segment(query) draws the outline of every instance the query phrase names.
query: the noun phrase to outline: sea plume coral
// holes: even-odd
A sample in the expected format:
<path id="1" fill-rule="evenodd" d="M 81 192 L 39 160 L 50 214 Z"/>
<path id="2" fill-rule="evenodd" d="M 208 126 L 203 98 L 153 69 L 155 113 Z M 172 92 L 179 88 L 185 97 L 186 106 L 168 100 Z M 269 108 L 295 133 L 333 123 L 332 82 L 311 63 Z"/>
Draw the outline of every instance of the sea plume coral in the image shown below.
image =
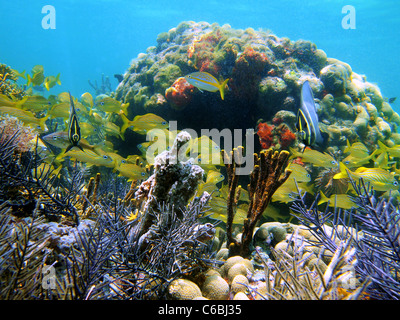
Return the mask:
<path id="1" fill-rule="evenodd" d="M 367 287 L 366 291 L 371 298 L 384 299 L 400 299 L 399 279 L 400 261 L 400 246 L 399 242 L 400 232 L 399 223 L 400 219 L 399 208 L 394 206 L 391 201 L 383 198 L 376 198 L 372 189 L 365 185 L 361 178 L 360 184 L 351 181 L 356 193 L 353 201 L 359 207 L 352 211 L 334 209 L 333 213 L 327 209 L 323 212 L 318 211 L 318 196 L 310 206 L 306 204 L 304 195 L 299 198 L 291 207 L 302 224 L 309 227 L 315 238 L 314 245 L 322 246 L 331 253 L 335 252 L 338 247 L 337 242 L 351 239 L 351 244 L 355 251 L 357 263 L 354 267 L 357 278 L 362 282 L 371 279 L 371 284 Z M 327 232 L 324 224 L 332 224 L 332 232 Z"/>

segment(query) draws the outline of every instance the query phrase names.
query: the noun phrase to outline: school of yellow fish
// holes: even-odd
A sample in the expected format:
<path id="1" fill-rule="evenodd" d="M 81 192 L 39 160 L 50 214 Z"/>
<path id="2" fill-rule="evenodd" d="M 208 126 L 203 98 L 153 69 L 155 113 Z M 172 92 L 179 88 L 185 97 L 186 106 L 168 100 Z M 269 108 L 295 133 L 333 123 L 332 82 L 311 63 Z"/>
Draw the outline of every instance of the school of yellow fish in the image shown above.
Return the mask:
<path id="1" fill-rule="evenodd" d="M 79 148 L 68 148 L 70 144 L 68 133 L 68 119 L 70 119 L 70 97 L 68 92 L 63 92 L 57 95 L 50 95 L 46 98 L 41 95 L 33 94 L 32 89 L 42 86 L 48 90 L 57 84 L 61 84 L 59 76 L 44 76 L 43 66 L 35 66 L 26 77 L 25 72 L 17 73 L 21 78 L 27 79 L 28 95 L 21 100 L 13 99 L 0 94 L 0 114 L 7 114 L 17 118 L 26 125 L 35 128 L 40 134 L 41 138 L 38 142 L 39 151 L 54 170 L 53 174 L 60 174 L 63 162 L 68 159 L 85 163 L 87 167 L 94 166 L 107 167 L 130 180 L 144 180 L 150 175 L 149 167 L 153 162 L 156 155 L 170 148 L 178 131 L 170 131 L 166 120 L 152 113 L 136 116 L 130 121 L 128 116 L 129 103 L 125 104 L 109 96 L 101 95 L 94 98 L 87 91 L 79 97 L 71 97 L 79 120 L 80 134 Z M 278 208 L 279 204 L 286 204 L 294 200 L 293 195 L 299 191 L 313 194 L 317 191 L 311 178 L 310 166 L 317 168 L 332 168 L 338 170 L 333 179 L 350 179 L 357 180 L 361 178 L 376 190 L 400 200 L 397 177 L 400 173 L 396 159 L 400 157 L 400 145 L 388 146 L 378 141 L 379 148 L 371 152 L 360 141 L 351 144 L 347 140 L 347 146 L 343 149 L 343 159 L 335 159 L 332 155 L 307 148 L 302 152 L 290 148 L 291 155 L 289 167 L 292 171 L 290 177 L 273 195 L 272 202 L 264 212 L 264 217 L 282 221 L 289 221 L 292 216 L 281 214 Z M 205 191 L 214 195 L 209 203 L 210 209 L 208 213 L 211 218 L 226 221 L 226 202 L 228 189 L 223 172 L 223 165 L 220 147 L 207 136 L 202 136 L 191 140 L 184 152 L 184 156 L 193 158 L 195 163 L 205 170 L 205 179 L 198 187 L 198 196 Z M 114 136 L 123 140 L 127 129 L 146 136 L 151 141 L 145 141 L 137 146 L 142 154 L 122 157 L 115 151 L 111 142 L 107 140 L 107 136 Z M 349 209 L 355 206 L 351 198 L 354 193 L 350 183 L 348 190 L 342 194 L 333 194 L 329 198 L 321 192 L 319 203 Z M 241 188 L 241 194 L 233 223 L 241 224 L 246 217 L 249 200 L 248 194 L 245 188 Z M 53 146 L 59 149 L 58 153 L 54 154 L 47 145 Z M 220 90 L 223 99 L 223 85 L 213 85 Z M 202 83 L 204 90 L 210 90 Z"/>

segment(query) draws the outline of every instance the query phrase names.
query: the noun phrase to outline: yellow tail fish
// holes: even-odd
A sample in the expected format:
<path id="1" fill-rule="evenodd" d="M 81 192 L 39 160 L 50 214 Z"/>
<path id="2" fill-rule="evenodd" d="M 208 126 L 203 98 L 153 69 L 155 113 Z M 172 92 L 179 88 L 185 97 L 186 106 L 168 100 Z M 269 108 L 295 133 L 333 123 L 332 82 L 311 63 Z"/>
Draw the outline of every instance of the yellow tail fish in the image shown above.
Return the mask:
<path id="1" fill-rule="evenodd" d="M 206 72 L 195 72 L 185 76 L 186 81 L 200 90 L 204 90 L 212 92 L 215 92 L 219 90 L 221 97 L 222 101 L 224 98 L 225 88 L 229 80 L 229 78 L 224 80 L 221 84 L 213 75 L 212 75 Z"/>
<path id="2" fill-rule="evenodd" d="M 341 162 L 340 165 L 340 173 L 337 174 L 332 178 L 337 179 L 341 179 L 346 178 L 349 176 L 354 180 L 362 178 L 365 182 L 369 182 L 373 188 L 377 191 L 387 191 L 391 189 L 398 189 L 398 182 L 394 177 L 395 173 L 392 173 L 386 170 L 379 168 L 369 168 L 361 167 L 353 172 L 351 171 Z"/>

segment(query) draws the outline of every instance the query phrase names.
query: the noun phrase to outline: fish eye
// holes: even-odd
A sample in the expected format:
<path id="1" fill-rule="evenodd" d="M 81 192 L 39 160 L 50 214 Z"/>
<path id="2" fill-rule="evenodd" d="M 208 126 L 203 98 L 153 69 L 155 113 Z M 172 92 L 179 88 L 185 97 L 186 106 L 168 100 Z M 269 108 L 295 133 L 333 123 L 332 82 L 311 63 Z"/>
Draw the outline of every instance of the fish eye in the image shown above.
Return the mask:
<path id="1" fill-rule="evenodd" d="M 168 122 L 164 121 L 163 120 L 162 125 L 164 125 Z"/>
<path id="2" fill-rule="evenodd" d="M 103 155 L 103 159 L 108 159 L 108 156 L 107 155 Z"/>
<path id="3" fill-rule="evenodd" d="M 57 136 L 53 136 L 53 140 L 57 140 Z"/>
<path id="4" fill-rule="evenodd" d="M 394 186 L 397 186 L 398 184 L 399 183 L 395 180 L 393 183 Z"/>
<path id="5" fill-rule="evenodd" d="M 121 163 L 126 163 L 126 160 L 122 159 L 124 160 L 121 160 Z"/>
<path id="6" fill-rule="evenodd" d="M 336 161 L 332 160 L 331 163 L 331 164 L 336 165 L 337 164 Z"/>
<path id="7" fill-rule="evenodd" d="M 344 164 L 349 164 L 351 162 L 347 160 L 348 161 L 344 161 Z"/>
<path id="8" fill-rule="evenodd" d="M 310 178 L 312 176 L 309 174 L 307 174 L 306 177 Z"/>
<path id="9" fill-rule="evenodd" d="M 104 101 L 101 101 L 100 104 L 101 105 L 103 106 L 104 105 Z"/>
<path id="10" fill-rule="evenodd" d="M 224 178 L 224 177 L 221 173 L 220 178 Z"/>
<path id="11" fill-rule="evenodd" d="M 201 158 L 198 158 L 198 162 L 201 163 Z"/>
<path id="12" fill-rule="evenodd" d="M 145 176 L 145 173 L 143 172 L 140 174 L 143 176 Z"/>

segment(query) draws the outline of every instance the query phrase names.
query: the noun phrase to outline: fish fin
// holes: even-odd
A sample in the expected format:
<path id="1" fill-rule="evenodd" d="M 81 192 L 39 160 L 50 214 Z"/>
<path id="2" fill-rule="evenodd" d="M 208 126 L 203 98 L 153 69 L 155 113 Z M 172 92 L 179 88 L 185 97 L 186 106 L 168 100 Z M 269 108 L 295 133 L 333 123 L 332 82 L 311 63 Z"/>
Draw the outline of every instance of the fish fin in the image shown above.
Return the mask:
<path id="1" fill-rule="evenodd" d="M 50 88 L 49 87 L 49 83 L 47 82 L 45 82 L 44 85 L 47 90 L 48 92 Z"/>
<path id="2" fill-rule="evenodd" d="M 73 146 L 72 144 L 68 146 L 65 150 L 63 154 L 65 154 L 66 153 L 74 147 L 74 144 Z"/>
<path id="3" fill-rule="evenodd" d="M 61 82 L 59 78 L 60 76 L 60 72 L 56 77 L 56 83 L 59 85 L 61 85 Z"/>
<path id="4" fill-rule="evenodd" d="M 379 148 L 383 150 L 383 151 L 387 150 L 388 147 L 381 141 L 379 140 L 376 142 L 378 142 Z"/>
<path id="5" fill-rule="evenodd" d="M 76 147 L 77 147 L 82 151 L 84 152 L 84 150 L 80 144 L 77 144 Z"/>
<path id="6" fill-rule="evenodd" d="M 224 100 L 225 88 L 229 80 L 229 78 L 225 79 L 219 87 L 220 95 L 221 95 L 221 99 Z"/>

